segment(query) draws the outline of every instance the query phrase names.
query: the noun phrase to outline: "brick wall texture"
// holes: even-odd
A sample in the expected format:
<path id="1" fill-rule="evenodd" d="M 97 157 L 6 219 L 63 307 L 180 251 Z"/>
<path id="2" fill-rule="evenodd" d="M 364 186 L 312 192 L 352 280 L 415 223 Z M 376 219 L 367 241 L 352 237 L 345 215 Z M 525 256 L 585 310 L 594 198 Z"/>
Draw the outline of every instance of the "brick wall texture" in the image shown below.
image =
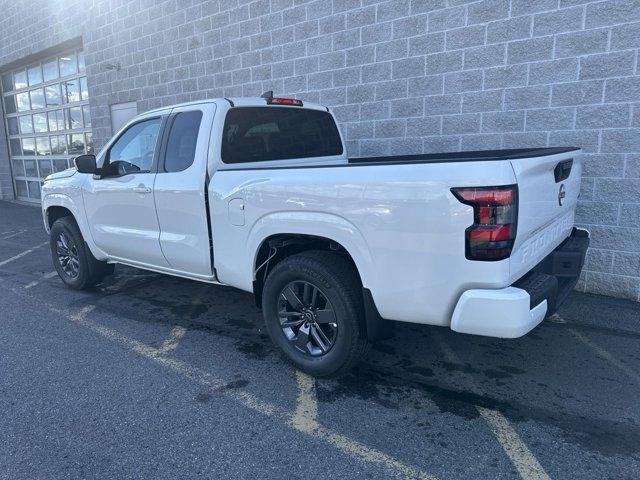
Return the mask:
<path id="1" fill-rule="evenodd" d="M 330 105 L 338 118 L 352 156 L 543 146 L 579 146 L 585 151 L 583 189 L 576 220 L 592 232 L 592 245 L 579 289 L 640 300 L 640 79 L 638 61 L 640 45 L 640 0 L 390 0 L 256 0 L 178 1 L 125 0 L 41 1 L 1 2 L 3 14 L 0 23 L 0 67 L 78 37 L 85 49 L 95 142 L 100 146 L 111 136 L 110 104 L 137 100 L 139 110 L 209 97 L 258 95 L 268 90 Z M 6 164 L 6 146 L 0 164 Z"/>

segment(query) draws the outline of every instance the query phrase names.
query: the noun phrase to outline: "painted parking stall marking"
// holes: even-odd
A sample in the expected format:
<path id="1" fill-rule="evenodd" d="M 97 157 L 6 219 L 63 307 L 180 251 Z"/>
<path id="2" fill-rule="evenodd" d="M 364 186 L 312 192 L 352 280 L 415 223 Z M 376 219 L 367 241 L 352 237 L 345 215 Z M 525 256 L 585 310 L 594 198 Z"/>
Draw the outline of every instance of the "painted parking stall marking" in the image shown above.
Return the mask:
<path id="1" fill-rule="evenodd" d="M 49 310 L 116 343 L 132 351 L 196 382 L 210 389 L 215 393 L 230 397 L 250 409 L 267 416 L 277 418 L 298 431 L 320 440 L 361 461 L 376 464 L 388 470 L 390 474 L 399 478 L 429 480 L 437 480 L 434 476 L 406 464 L 384 453 L 364 445 L 313 421 L 307 422 L 295 421 L 296 416 L 276 405 L 264 401 L 245 390 L 240 388 L 228 388 L 229 382 L 186 362 L 170 357 L 160 348 L 152 347 L 103 325 L 91 321 L 88 317 L 97 307 L 91 303 L 74 312 L 70 312 L 55 306 L 45 303 Z M 309 379 L 303 379 L 305 410 L 313 414 L 313 407 L 308 411 L 309 405 L 313 405 L 313 387 Z M 14 294 L 23 295 L 16 288 L 8 287 Z M 298 411 L 298 420 L 303 413 Z M 1 278 L 0 282 L 9 283 Z"/>
<path id="2" fill-rule="evenodd" d="M 56 270 L 48 273 L 43 274 L 41 278 L 37 280 L 35 280 L 24 286 L 25 289 L 29 289 L 34 287 L 40 284 L 48 279 L 52 278 L 58 275 Z"/>
<path id="3" fill-rule="evenodd" d="M 577 339 L 594 351 L 598 356 L 624 373 L 639 385 L 640 385 L 640 374 L 630 368 L 611 354 L 611 353 L 573 328 L 568 328 L 569 332 Z"/>
<path id="4" fill-rule="evenodd" d="M 162 344 L 158 349 L 158 353 L 163 355 L 169 353 L 177 347 L 179 342 L 186 333 L 187 329 L 181 326 L 175 326 L 171 331 L 169 336 Z"/>
<path id="5" fill-rule="evenodd" d="M 474 405 L 479 414 L 489 426 L 494 435 L 517 470 L 524 480 L 550 480 L 550 478 L 535 456 L 526 445 L 504 415 L 499 411 L 476 405 Z M 439 333 L 435 333 L 435 337 L 443 353 L 451 363 L 464 364 L 457 354 L 444 340 Z M 465 375 L 465 380 L 473 390 L 478 391 L 474 382 L 470 377 Z"/>
<path id="6" fill-rule="evenodd" d="M 44 246 L 49 244 L 49 242 L 44 242 L 20 253 L 14 256 L 9 258 L 2 261 L 0 261 L 0 267 L 1 267 L 12 262 L 21 258 L 27 255 Z"/>
<path id="7" fill-rule="evenodd" d="M 195 341 L 198 322 L 182 322 L 184 316 L 198 317 L 213 303 L 205 296 L 211 293 L 204 284 L 201 289 L 189 283 L 181 292 L 180 282 L 162 282 L 154 288 L 154 282 L 163 276 L 124 267 L 93 293 L 72 292 L 59 298 L 47 296 L 49 287 L 60 287 L 57 282 L 45 282 L 57 274 L 33 268 L 34 259 L 42 258 L 41 252 L 30 257 L 29 254 L 48 243 L 44 242 L 0 261 L 0 265 L 28 266 L 29 272 L 0 279 L 4 291 L 37 303 L 46 309 L 140 356 L 143 363 L 158 364 L 166 369 L 166 373 L 173 372 L 214 394 L 212 398 L 230 398 L 263 417 L 256 415 L 255 422 L 268 422 L 267 418 L 276 419 L 278 424 L 300 433 L 300 437 L 319 440 L 334 451 L 349 455 L 361 469 L 366 464 L 381 468 L 384 473 L 380 477 L 435 479 L 435 474 L 443 478 L 463 473 L 470 477 L 488 472 L 461 465 L 431 472 L 431 468 L 443 468 L 439 463 L 442 454 L 436 449 L 424 449 L 421 457 L 405 457 L 403 452 L 386 452 L 387 448 L 345 425 L 324 426 L 319 419 L 319 409 L 332 422 L 331 410 L 323 411 L 328 407 L 343 409 L 346 403 L 340 406 L 326 403 L 327 390 L 323 387 L 320 391 L 320 403 L 314 378 L 282 364 L 285 378 L 290 375 L 293 391 L 285 390 L 285 400 L 295 400 L 293 407 L 279 400 L 267 401 L 255 386 L 237 388 L 234 382 L 225 378 L 225 370 L 206 362 L 199 366 L 188 360 L 188 348 L 192 347 L 189 332 L 193 331 Z M 573 445 L 549 429 L 542 431 L 560 440 L 558 454 L 552 454 L 537 443 L 535 445 L 545 462 L 543 466 L 517 432 L 510 420 L 499 410 L 476 405 L 476 400 L 461 400 L 473 406 L 483 420 L 448 448 L 465 449 L 478 433 L 486 440 L 507 470 L 499 470 L 506 476 L 518 475 L 525 479 L 549 479 L 547 471 L 555 474 L 559 470 L 570 476 L 569 471 L 558 464 L 556 457 Z M 111 320 L 126 321 L 130 313 L 134 319 L 140 305 L 135 303 L 145 297 L 175 286 L 182 298 L 179 314 L 163 318 L 155 336 L 149 338 L 148 331 L 141 334 L 145 341 L 135 340 L 136 328 L 129 329 L 129 324 L 118 324 L 128 329 L 126 335 L 108 324 Z M 602 365 L 610 366 L 609 370 L 622 372 L 634 381 L 626 383 L 634 390 L 640 383 L 640 376 L 631 358 L 623 361 L 577 326 L 556 315 L 550 321 L 566 329 L 571 344 L 579 347 L 589 361 L 602 360 Z M 466 365 L 452 348 L 452 344 L 443 342 L 445 331 L 429 329 L 427 337 L 440 337 L 440 349 L 445 353 L 442 357 L 457 365 Z M 112 303 L 129 299 L 134 309 L 122 316 L 111 309 Z M 411 390 L 422 395 L 402 404 L 402 409 L 431 399 L 431 395 L 424 396 L 426 390 L 409 386 Z M 462 387 L 463 391 L 477 390 L 484 378 L 474 377 L 473 373 L 463 372 L 470 386 Z M 580 458 L 593 458 L 588 450 L 579 449 Z M 534 432 L 542 425 L 534 415 L 530 420 L 535 423 Z M 431 437 L 442 432 L 430 428 L 425 434 Z M 4 245 L 18 245 L 20 240 L 14 237 Z M 101 342 L 94 342 L 98 351 L 106 346 Z M 532 436 L 532 442 L 537 442 L 542 437 Z M 505 454 L 495 449 L 499 445 Z M 443 417 L 436 417 L 434 421 L 441 421 Z M 635 428 L 625 423 L 624 428 Z M 51 303 L 42 300 L 51 297 Z M 137 288 L 143 291 L 132 294 Z M 229 329 L 230 339 L 234 334 Z M 588 462 L 589 468 L 596 466 Z M 34 288 L 43 284 L 43 288 Z"/>

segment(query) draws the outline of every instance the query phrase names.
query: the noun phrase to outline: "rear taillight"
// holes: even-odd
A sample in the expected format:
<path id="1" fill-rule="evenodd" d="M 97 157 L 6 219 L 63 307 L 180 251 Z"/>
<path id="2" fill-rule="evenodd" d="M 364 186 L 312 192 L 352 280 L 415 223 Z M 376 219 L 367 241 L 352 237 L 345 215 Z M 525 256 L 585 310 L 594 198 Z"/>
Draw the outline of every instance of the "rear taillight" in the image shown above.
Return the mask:
<path id="1" fill-rule="evenodd" d="M 518 202 L 516 185 L 488 187 L 469 187 L 451 188 L 452 193 L 459 201 L 473 207 L 474 215 L 474 223 L 466 229 L 466 258 L 470 260 L 496 261 L 510 257 L 516 235 Z"/>

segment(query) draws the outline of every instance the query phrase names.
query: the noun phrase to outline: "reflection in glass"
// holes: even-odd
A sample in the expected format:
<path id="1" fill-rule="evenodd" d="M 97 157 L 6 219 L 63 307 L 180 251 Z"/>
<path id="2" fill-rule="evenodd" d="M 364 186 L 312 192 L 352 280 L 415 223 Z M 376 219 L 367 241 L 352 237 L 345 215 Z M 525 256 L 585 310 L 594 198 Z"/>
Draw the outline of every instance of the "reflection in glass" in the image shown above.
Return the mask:
<path id="1" fill-rule="evenodd" d="M 7 73 L 7 74 L 2 75 L 2 88 L 5 93 L 13 90 L 13 77 L 11 73 Z"/>
<path id="2" fill-rule="evenodd" d="M 42 72 L 39 64 L 35 66 L 31 67 L 28 70 L 28 80 L 29 86 L 32 86 L 37 84 L 42 83 Z"/>
<path id="3" fill-rule="evenodd" d="M 5 108 L 5 113 L 7 114 L 11 114 L 16 112 L 16 107 L 15 98 L 13 95 L 9 95 L 4 98 Z"/>
<path id="4" fill-rule="evenodd" d="M 60 84 L 55 84 L 45 87 L 45 94 L 46 102 L 47 106 L 57 105 L 61 105 Z"/>
<path id="5" fill-rule="evenodd" d="M 24 115 L 19 117 L 20 133 L 22 134 L 26 134 L 33 133 L 33 128 L 32 119 L 31 115 Z"/>
<path id="6" fill-rule="evenodd" d="M 81 77 L 80 80 L 80 84 L 81 98 L 82 100 L 86 100 L 90 97 L 88 95 L 87 78 L 85 77 Z"/>
<path id="7" fill-rule="evenodd" d="M 40 176 L 45 177 L 53 173 L 51 165 L 51 161 L 48 159 L 42 159 L 38 160 Z"/>
<path id="8" fill-rule="evenodd" d="M 92 136 L 92 133 L 87 133 L 85 134 L 86 144 L 86 152 L 89 154 L 94 154 L 94 148 Z"/>
<path id="9" fill-rule="evenodd" d="M 19 197 L 28 197 L 26 182 L 27 181 L 21 180 L 15 180 L 16 191 L 16 195 Z"/>
<path id="10" fill-rule="evenodd" d="M 25 172 L 25 176 L 30 177 L 38 177 L 37 165 L 36 160 L 28 159 L 30 160 L 24 160 Z"/>
<path id="11" fill-rule="evenodd" d="M 33 125 L 35 133 L 42 133 L 48 131 L 47 126 L 47 118 L 45 113 L 39 113 L 33 115 Z"/>
<path id="12" fill-rule="evenodd" d="M 51 61 L 43 64 L 43 73 L 44 81 L 46 82 L 54 80 L 58 78 L 58 69 L 57 58 Z"/>
<path id="13" fill-rule="evenodd" d="M 59 150 L 58 136 L 51 136 L 50 138 L 51 152 L 53 155 L 60 154 L 62 153 Z"/>
<path id="14" fill-rule="evenodd" d="M 13 176 L 29 176 L 32 180 L 15 180 L 17 197 L 37 199 L 41 196 L 39 179 L 68 168 L 70 162 L 65 158 L 51 158 L 50 156 L 78 155 L 86 152 L 93 153 L 94 149 L 92 132 L 84 130 L 92 127 L 89 105 L 76 105 L 81 101 L 85 102 L 89 99 L 84 53 L 79 51 L 2 75 L 0 79 L 3 94 L 7 126 L 9 150 Z M 10 138 L 18 135 L 31 135 L 24 138 Z M 14 91 L 27 90 L 16 94 L 6 94 Z M 59 83 L 61 77 L 68 80 Z M 64 130 L 72 130 L 79 133 L 72 133 Z M 51 106 L 57 110 L 50 110 Z M 54 132 L 51 136 L 47 132 Z"/>
<path id="15" fill-rule="evenodd" d="M 63 130 L 64 126 L 62 110 L 55 110 L 47 113 L 48 117 L 49 131 Z"/>
<path id="16" fill-rule="evenodd" d="M 27 86 L 27 76 L 26 71 L 21 71 L 19 72 L 15 72 L 14 75 L 14 80 L 15 90 L 28 87 Z"/>
<path id="17" fill-rule="evenodd" d="M 68 140 L 68 146 L 69 154 L 80 154 L 84 153 L 84 141 L 83 134 L 72 134 L 67 136 Z"/>
<path id="18" fill-rule="evenodd" d="M 9 135 L 15 135 L 19 134 L 18 123 L 18 121 L 16 117 L 10 117 L 6 120 L 8 120 L 8 125 Z"/>
<path id="19" fill-rule="evenodd" d="M 51 153 L 55 155 L 62 155 L 67 153 L 66 143 L 66 139 L 64 135 L 57 136 L 50 136 L 51 149 Z"/>
<path id="20" fill-rule="evenodd" d="M 65 159 L 52 159 L 53 167 L 54 172 L 57 172 L 65 170 L 68 168 L 67 160 Z"/>
<path id="21" fill-rule="evenodd" d="M 12 156 L 19 156 L 22 154 L 21 151 L 21 146 L 20 139 L 10 139 L 10 152 Z"/>
<path id="22" fill-rule="evenodd" d="M 39 88 L 40 89 L 35 89 L 30 91 L 31 103 L 31 109 L 33 110 L 38 109 L 45 108 L 45 101 L 43 89 Z"/>
<path id="23" fill-rule="evenodd" d="M 40 183 L 37 181 L 28 181 L 27 184 L 28 182 L 29 197 L 32 198 L 39 199 L 40 197 Z"/>
<path id="24" fill-rule="evenodd" d="M 28 155 L 34 155 L 35 153 L 35 142 L 34 138 L 23 138 L 22 141 L 22 145 L 23 155 L 27 156 Z"/>
<path id="25" fill-rule="evenodd" d="M 16 99 L 18 110 L 19 111 L 25 111 L 30 110 L 30 107 L 29 96 L 28 92 L 23 92 L 25 93 L 20 93 L 16 95 Z"/>
<path id="26" fill-rule="evenodd" d="M 84 123 L 85 127 L 91 127 L 91 117 L 90 110 L 88 105 L 83 105 L 82 108 L 84 120 Z"/>
<path id="27" fill-rule="evenodd" d="M 22 160 L 16 159 L 15 158 L 12 162 L 13 174 L 16 176 L 25 176 L 25 172 Z"/>
<path id="28" fill-rule="evenodd" d="M 49 138 L 47 137 L 37 137 L 36 140 L 36 147 L 37 155 L 50 155 L 51 151 L 49 143 Z"/>
<path id="29" fill-rule="evenodd" d="M 77 72 L 76 55 L 75 53 L 70 55 L 60 57 L 59 62 L 60 60 L 60 76 L 63 77 L 73 74 Z"/>
<path id="30" fill-rule="evenodd" d="M 80 100 L 78 80 L 74 79 L 75 80 L 69 80 L 61 83 L 62 91 L 62 99 L 64 103 L 76 102 Z"/>
<path id="31" fill-rule="evenodd" d="M 72 107 L 74 108 L 65 109 L 66 121 L 66 129 L 73 129 L 82 128 L 82 107 Z"/>

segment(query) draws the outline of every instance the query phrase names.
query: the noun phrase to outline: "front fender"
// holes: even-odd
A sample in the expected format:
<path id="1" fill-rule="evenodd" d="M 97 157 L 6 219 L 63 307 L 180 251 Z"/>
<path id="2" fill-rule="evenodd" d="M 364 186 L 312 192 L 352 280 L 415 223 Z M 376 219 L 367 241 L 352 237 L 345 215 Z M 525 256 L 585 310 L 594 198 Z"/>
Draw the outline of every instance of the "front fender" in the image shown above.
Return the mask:
<path id="1" fill-rule="evenodd" d="M 81 194 L 79 190 L 73 198 L 66 193 L 59 192 L 55 192 L 47 193 L 42 197 L 41 203 L 42 205 L 43 219 L 47 233 L 51 232 L 50 231 L 47 212 L 50 207 L 63 207 L 69 210 L 72 214 L 76 222 L 85 241 L 94 257 L 99 260 L 105 260 L 107 257 L 105 253 L 95 245 L 91 236 L 89 226 L 86 221 L 86 217 L 84 211 Z"/>

